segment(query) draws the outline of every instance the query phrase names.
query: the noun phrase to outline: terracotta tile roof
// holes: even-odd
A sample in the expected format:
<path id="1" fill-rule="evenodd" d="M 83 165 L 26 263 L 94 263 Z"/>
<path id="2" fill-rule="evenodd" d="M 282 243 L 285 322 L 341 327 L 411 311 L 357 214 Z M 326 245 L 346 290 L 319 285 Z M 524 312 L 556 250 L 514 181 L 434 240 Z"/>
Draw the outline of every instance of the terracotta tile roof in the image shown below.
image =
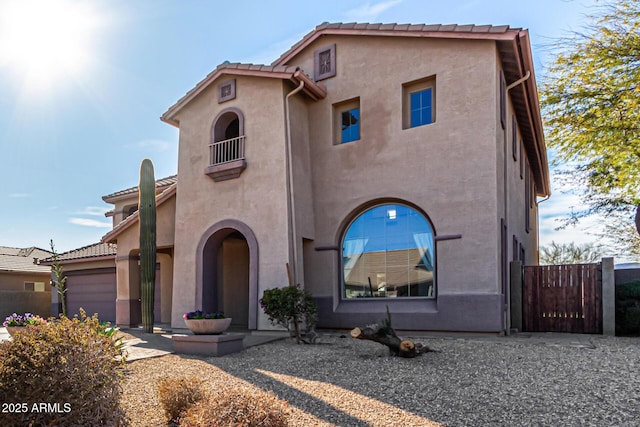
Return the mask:
<path id="1" fill-rule="evenodd" d="M 176 116 L 180 109 L 184 106 L 211 84 L 219 77 L 226 74 L 233 75 L 246 75 L 260 77 L 268 77 L 289 80 L 297 85 L 302 81 L 306 82 L 302 91 L 313 100 L 321 99 L 326 96 L 326 89 L 322 83 L 317 83 L 301 69 L 295 66 L 271 65 L 244 63 L 231 63 L 226 61 L 219 65 L 193 88 L 189 91 L 173 105 L 161 116 L 161 120 L 166 122 L 175 126 L 179 126 L 179 121 Z"/>
<path id="2" fill-rule="evenodd" d="M 302 49 L 314 40 L 324 34 L 378 35 L 426 37 L 427 36 L 445 38 L 449 37 L 458 38 L 463 34 L 472 34 L 474 38 L 494 38 L 509 31 L 520 31 L 520 28 L 512 28 L 507 25 L 494 26 L 490 25 L 422 24 L 372 23 L 330 23 L 326 22 L 317 26 L 278 58 L 271 65 L 284 65 Z"/>
<path id="3" fill-rule="evenodd" d="M 0 247 L 0 272 L 33 273 L 50 273 L 50 267 L 35 264 L 34 259 L 42 259 L 51 256 L 51 252 L 34 247 L 26 248 L 22 248 Z"/>
<path id="4" fill-rule="evenodd" d="M 118 191 L 102 197 L 105 202 L 112 201 L 122 196 L 126 196 L 138 193 L 138 186 L 134 186 L 136 187 L 131 187 L 124 190 Z M 167 177 L 156 180 L 156 189 L 161 191 L 173 184 L 177 182 L 177 175 L 174 175 Z"/>
<path id="5" fill-rule="evenodd" d="M 67 261 L 96 258 L 111 257 L 115 257 L 117 252 L 117 245 L 110 243 L 97 243 L 89 245 L 83 247 L 59 254 L 57 259 L 62 263 Z M 50 257 L 49 257 L 40 261 L 40 264 L 45 265 L 50 265 L 54 260 Z"/>
<path id="6" fill-rule="evenodd" d="M 139 216 L 139 211 L 137 211 L 129 216 L 112 229 L 112 230 L 102 237 L 101 242 L 104 243 L 112 243 L 117 241 L 117 236 L 122 232 L 134 224 L 138 222 Z M 168 200 L 174 195 L 176 195 L 177 183 L 175 183 L 156 196 L 156 205 L 158 206 Z"/>

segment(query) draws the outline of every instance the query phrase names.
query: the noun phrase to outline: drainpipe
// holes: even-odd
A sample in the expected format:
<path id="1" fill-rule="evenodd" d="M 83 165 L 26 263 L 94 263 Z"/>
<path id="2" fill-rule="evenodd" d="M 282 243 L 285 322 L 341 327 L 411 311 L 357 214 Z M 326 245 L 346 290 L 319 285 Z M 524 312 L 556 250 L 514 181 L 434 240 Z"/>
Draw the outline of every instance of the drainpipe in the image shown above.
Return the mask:
<path id="1" fill-rule="evenodd" d="M 304 81 L 300 81 L 299 86 L 288 94 L 285 99 L 285 110 L 286 142 L 287 182 L 287 192 L 290 217 L 287 224 L 291 227 L 289 234 L 289 248 L 293 253 L 293 263 L 291 267 L 292 285 L 298 285 L 297 270 L 298 255 L 297 252 L 297 239 L 295 201 L 293 183 L 293 173 L 291 139 L 291 128 L 289 112 L 289 98 L 303 89 L 304 85 Z"/>
<path id="2" fill-rule="evenodd" d="M 504 225 L 501 225 L 502 229 L 500 235 L 505 234 L 505 245 L 504 250 L 508 253 L 504 254 L 501 253 L 501 265 L 505 257 L 508 259 L 509 255 L 507 249 L 509 241 L 509 235 L 503 230 L 505 226 L 508 232 L 508 210 L 508 176 L 507 172 L 508 158 L 508 138 L 510 127 L 510 119 L 505 124 L 506 129 L 503 146 L 503 197 Z M 510 331 L 508 327 L 510 320 L 510 288 L 509 283 L 504 283 L 505 297 L 505 308 L 503 320 L 503 328 L 505 335 L 509 335 Z M 505 101 L 506 103 L 510 99 L 508 95 L 510 90 L 521 84 L 530 78 L 531 74 L 529 70 L 527 70 L 526 75 L 507 86 L 505 90 L 507 96 Z M 506 277 L 511 277 L 508 273 Z"/>

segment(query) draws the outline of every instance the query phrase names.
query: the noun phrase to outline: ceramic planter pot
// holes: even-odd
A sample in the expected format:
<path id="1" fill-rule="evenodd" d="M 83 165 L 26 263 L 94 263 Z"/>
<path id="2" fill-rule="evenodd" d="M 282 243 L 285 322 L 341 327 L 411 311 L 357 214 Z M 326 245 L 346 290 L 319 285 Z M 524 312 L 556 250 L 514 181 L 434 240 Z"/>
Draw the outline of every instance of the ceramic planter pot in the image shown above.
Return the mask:
<path id="1" fill-rule="evenodd" d="M 10 336 L 13 336 L 16 332 L 21 330 L 25 330 L 25 327 L 23 326 L 7 326 L 6 329 Z"/>
<path id="2" fill-rule="evenodd" d="M 232 318 L 224 318 L 222 319 L 184 319 L 186 325 L 188 329 L 192 332 L 197 335 L 211 335 L 220 334 L 227 330 L 231 324 Z"/>

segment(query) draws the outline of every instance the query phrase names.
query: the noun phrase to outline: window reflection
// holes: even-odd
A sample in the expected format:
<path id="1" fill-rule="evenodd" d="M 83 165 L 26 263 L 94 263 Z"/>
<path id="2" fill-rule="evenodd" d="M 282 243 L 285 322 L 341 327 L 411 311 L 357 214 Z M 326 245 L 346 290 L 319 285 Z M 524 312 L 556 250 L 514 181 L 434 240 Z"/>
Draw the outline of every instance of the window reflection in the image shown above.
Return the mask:
<path id="1" fill-rule="evenodd" d="M 342 246 L 344 298 L 407 297 L 434 297 L 434 242 L 432 229 L 426 218 L 412 208 L 397 204 L 387 204 L 374 207 L 364 212 L 351 223 L 345 235 Z"/>

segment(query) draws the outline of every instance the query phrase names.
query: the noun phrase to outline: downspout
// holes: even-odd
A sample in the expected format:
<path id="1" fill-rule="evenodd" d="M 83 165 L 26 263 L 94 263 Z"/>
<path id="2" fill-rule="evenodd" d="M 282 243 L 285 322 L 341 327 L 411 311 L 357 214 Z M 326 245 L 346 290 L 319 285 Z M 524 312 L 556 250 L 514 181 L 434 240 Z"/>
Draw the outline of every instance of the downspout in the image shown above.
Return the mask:
<path id="1" fill-rule="evenodd" d="M 503 152 L 503 198 L 504 224 L 501 225 L 500 235 L 504 235 L 504 242 L 500 243 L 504 245 L 505 254 L 501 254 L 502 257 L 501 264 L 509 257 L 507 249 L 509 242 L 508 233 L 507 235 L 509 221 L 508 212 L 508 176 L 507 172 L 508 158 L 508 151 L 509 119 L 505 125 L 505 132 Z M 510 335 L 510 329 L 508 326 L 510 322 L 510 285 L 509 287 L 510 267 L 507 270 L 507 283 L 504 284 L 505 296 L 505 307 L 503 321 L 503 328 L 505 335 Z M 526 75 L 507 86 L 505 90 L 506 93 L 505 102 L 509 101 L 509 91 L 529 79 L 532 74 L 527 69 Z M 527 207 L 529 202 L 527 200 Z"/>
<path id="2" fill-rule="evenodd" d="M 289 98 L 303 89 L 304 85 L 304 81 L 300 81 L 299 86 L 288 94 L 285 99 L 285 109 L 286 143 L 287 180 L 287 191 L 289 210 L 289 215 L 288 224 L 291 228 L 289 234 L 289 248 L 293 254 L 293 261 L 291 268 L 292 285 L 298 285 L 297 270 L 298 257 L 297 250 L 297 242 L 295 201 L 293 183 L 293 168 L 291 140 L 291 128 L 289 110 Z"/>

